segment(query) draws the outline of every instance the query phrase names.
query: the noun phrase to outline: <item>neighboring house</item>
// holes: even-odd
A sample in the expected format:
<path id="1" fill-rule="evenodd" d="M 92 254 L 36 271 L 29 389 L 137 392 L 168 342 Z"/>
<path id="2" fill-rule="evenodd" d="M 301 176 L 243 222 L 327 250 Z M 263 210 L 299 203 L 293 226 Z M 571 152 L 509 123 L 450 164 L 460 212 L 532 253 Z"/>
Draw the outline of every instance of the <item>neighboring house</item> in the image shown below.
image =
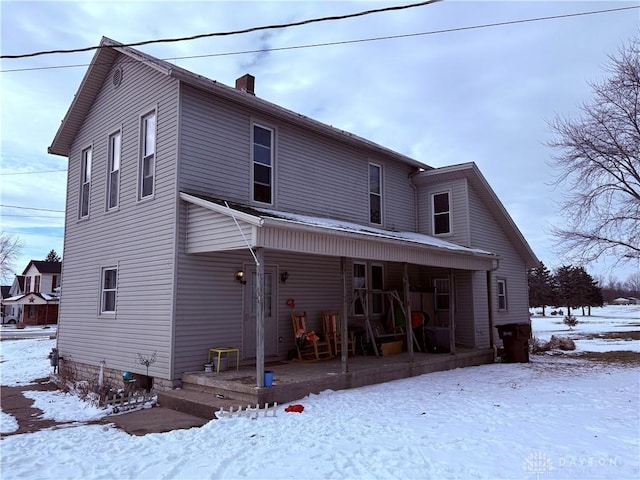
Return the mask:
<path id="1" fill-rule="evenodd" d="M 31 260 L 21 275 L 16 277 L 12 285 L 9 289 L 9 296 L 2 300 L 3 308 L 11 309 L 11 315 L 20 323 L 28 325 L 39 325 L 56 324 L 58 320 L 58 315 L 60 295 L 61 269 L 61 262 L 54 262 Z"/>
<path id="2" fill-rule="evenodd" d="M 639 299 L 632 297 L 620 297 L 613 300 L 611 304 L 618 305 L 636 305 L 640 303 Z"/>
<path id="3" fill-rule="evenodd" d="M 4 299 L 11 297 L 10 291 L 11 289 L 11 285 L 3 285 L 0 287 L 1 291 L 1 301 L 2 299 L 1 310 L 2 324 L 12 324 L 17 322 L 17 318 L 14 312 L 14 306 L 4 304 Z"/>
<path id="4" fill-rule="evenodd" d="M 95 378 L 102 364 L 113 376 L 123 371 L 146 372 L 136 359 L 157 352 L 157 360 L 148 370 L 158 388 L 178 386 L 183 372 L 201 371 L 210 347 L 239 346 L 242 363 L 263 366 L 265 361 L 285 359 L 295 345 L 290 316 L 293 300 L 297 311 L 306 311 L 312 328 L 319 330 L 321 310 L 348 312 L 349 324 L 362 323 L 363 318 L 383 319 L 391 307 L 389 291 L 399 291 L 411 309 L 427 311 L 433 324 L 449 326 L 452 348 L 490 349 L 497 336 L 494 324 L 529 322 L 527 270 L 540 263 L 475 164 L 468 163 L 437 169 L 369 141 L 262 100 L 254 95 L 254 78 L 245 74 L 232 88 L 104 38 L 48 151 L 69 158 L 63 275 L 65 280 L 57 347 L 64 362 L 72 362 L 78 375 Z M 360 302 L 356 293 L 365 291 L 367 302 Z"/>

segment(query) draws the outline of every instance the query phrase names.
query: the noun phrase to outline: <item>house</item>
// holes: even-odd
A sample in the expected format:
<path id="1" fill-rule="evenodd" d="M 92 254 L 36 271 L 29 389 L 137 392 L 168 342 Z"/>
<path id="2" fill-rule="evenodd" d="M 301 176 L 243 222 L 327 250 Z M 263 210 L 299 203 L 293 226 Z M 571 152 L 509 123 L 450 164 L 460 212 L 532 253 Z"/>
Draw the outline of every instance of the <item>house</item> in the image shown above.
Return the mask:
<path id="1" fill-rule="evenodd" d="M 620 297 L 613 300 L 611 304 L 618 305 L 636 305 L 640 303 L 640 302 L 637 298 L 631 297 Z"/>
<path id="2" fill-rule="evenodd" d="M 307 313 L 311 329 L 320 330 L 321 311 L 329 309 L 343 313 L 343 329 L 373 321 L 385 322 L 401 303 L 407 312 L 421 310 L 436 328 L 445 328 L 450 347 L 489 351 L 498 340 L 494 325 L 529 321 L 526 271 L 540 262 L 475 164 L 469 162 L 439 169 L 261 99 L 255 95 L 255 78 L 248 74 L 238 79 L 233 89 L 104 37 L 48 150 L 52 154 L 68 157 L 68 173 L 62 296 L 58 345 L 62 368 L 69 363 L 80 376 L 96 378 L 101 365 L 105 375 L 116 380 L 124 372 L 145 373 L 137 358 L 157 354 L 148 372 L 158 390 L 179 386 L 184 373 L 202 370 L 210 347 L 237 346 L 242 365 L 256 365 L 256 385 L 262 387 L 264 362 L 285 360 L 295 345 L 291 322 L 291 306 Z M 343 372 L 349 359 L 342 357 Z"/>
<path id="3" fill-rule="evenodd" d="M 27 325 L 41 325 L 56 324 L 58 320 L 58 314 L 60 295 L 61 269 L 61 262 L 55 262 L 31 260 L 21 275 L 16 275 L 15 279 L 8 292 L 8 297 L 2 299 L 3 312 L 16 319 L 20 323 Z"/>

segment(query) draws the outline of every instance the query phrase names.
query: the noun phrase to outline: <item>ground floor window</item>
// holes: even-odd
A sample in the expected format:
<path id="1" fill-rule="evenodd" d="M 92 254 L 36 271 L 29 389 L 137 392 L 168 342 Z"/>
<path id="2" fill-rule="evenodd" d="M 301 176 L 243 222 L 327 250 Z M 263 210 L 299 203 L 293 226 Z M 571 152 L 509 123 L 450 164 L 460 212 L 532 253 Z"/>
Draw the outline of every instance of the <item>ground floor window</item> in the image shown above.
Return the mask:
<path id="1" fill-rule="evenodd" d="M 507 294 L 506 279 L 497 279 L 497 292 L 498 306 L 498 310 L 507 310 Z"/>
<path id="2" fill-rule="evenodd" d="M 102 269 L 101 309 L 101 313 L 115 313 L 116 309 L 117 276 L 118 271 L 116 267 L 108 267 Z"/>

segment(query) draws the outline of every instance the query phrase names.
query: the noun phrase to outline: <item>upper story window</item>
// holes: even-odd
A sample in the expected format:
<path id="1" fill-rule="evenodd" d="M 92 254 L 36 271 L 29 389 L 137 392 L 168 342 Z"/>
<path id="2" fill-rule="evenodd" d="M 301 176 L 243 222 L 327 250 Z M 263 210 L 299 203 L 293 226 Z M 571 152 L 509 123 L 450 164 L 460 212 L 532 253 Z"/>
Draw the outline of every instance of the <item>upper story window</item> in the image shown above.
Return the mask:
<path id="1" fill-rule="evenodd" d="M 497 279 L 497 292 L 498 306 L 498 310 L 507 310 L 507 294 L 506 279 Z"/>
<path id="2" fill-rule="evenodd" d="M 121 132 L 117 132 L 109 137 L 109 170 L 107 194 L 107 209 L 112 209 L 118 207 L 119 197 L 120 166 L 121 154 Z"/>
<path id="3" fill-rule="evenodd" d="M 91 179 L 92 153 L 92 148 L 88 148 L 82 151 L 81 164 L 81 179 L 80 202 L 79 218 L 83 218 L 89 215 L 89 203 Z"/>
<path id="4" fill-rule="evenodd" d="M 52 278 L 52 285 L 51 290 L 52 292 L 56 291 L 57 288 L 60 287 L 60 275 L 53 275 Z"/>
<path id="5" fill-rule="evenodd" d="M 156 112 L 154 111 L 142 117 L 141 127 L 142 135 L 140 174 L 139 196 L 142 199 L 153 195 L 154 191 L 156 136 Z"/>
<path id="6" fill-rule="evenodd" d="M 253 147 L 252 152 L 253 174 L 253 191 L 252 195 L 254 201 L 269 204 L 273 204 L 273 180 L 274 174 L 273 170 L 274 162 L 274 130 L 257 125 L 253 125 Z"/>
<path id="7" fill-rule="evenodd" d="M 35 277 L 34 275 L 34 292 L 40 292 L 41 277 L 40 275 L 36 275 Z"/>
<path id="8" fill-rule="evenodd" d="M 442 192 L 432 195 L 433 226 L 433 232 L 435 235 L 444 234 L 451 234 L 451 222 L 450 199 L 450 192 Z"/>
<path id="9" fill-rule="evenodd" d="M 31 291 L 31 277 L 27 276 L 24 280 L 24 293 L 30 293 Z"/>
<path id="10" fill-rule="evenodd" d="M 369 197 L 370 223 L 377 224 L 382 224 L 382 177 L 381 179 L 382 170 L 379 165 L 369 164 Z"/>
<path id="11" fill-rule="evenodd" d="M 115 313 L 116 309 L 117 276 L 118 271 L 116 267 L 102 268 L 101 304 L 100 311 L 102 313 Z"/>

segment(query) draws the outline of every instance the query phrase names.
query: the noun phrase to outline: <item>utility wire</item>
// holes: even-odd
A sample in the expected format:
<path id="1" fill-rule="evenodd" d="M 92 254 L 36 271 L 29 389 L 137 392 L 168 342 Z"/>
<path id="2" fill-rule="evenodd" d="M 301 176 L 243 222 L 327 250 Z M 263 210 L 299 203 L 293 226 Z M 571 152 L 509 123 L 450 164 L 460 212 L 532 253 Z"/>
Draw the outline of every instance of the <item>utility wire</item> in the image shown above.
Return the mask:
<path id="1" fill-rule="evenodd" d="M 62 219 L 65 217 L 63 216 L 54 216 L 34 215 L 28 215 L 8 214 L 2 214 L 1 217 L 11 217 L 26 218 L 30 219 L 35 218 L 58 219 Z"/>
<path id="2" fill-rule="evenodd" d="M 63 213 L 66 211 L 62 210 L 58 210 L 39 208 L 35 208 L 19 206 L 11 205 L 0 205 L 0 207 L 7 208 L 11 208 L 28 210 L 41 211 L 54 212 L 59 213 Z"/>
<path id="3" fill-rule="evenodd" d="M 239 30 L 201 34 L 185 37 L 150 40 L 118 45 L 122 47 L 131 47 L 159 43 L 168 43 L 193 40 L 202 38 L 228 36 L 265 30 L 286 28 L 287 27 L 298 26 L 328 21 L 333 21 L 369 15 L 377 13 L 402 10 L 424 6 L 442 1 L 443 0 L 428 0 L 421 2 L 407 5 L 379 8 L 350 14 L 317 18 L 288 23 L 254 27 Z M 99 46 L 62 50 L 40 51 L 26 54 L 8 55 L 2 55 L 0 58 L 5 59 L 14 59 L 61 53 L 74 53 L 90 51 L 105 48 L 109 48 L 112 46 Z"/>
<path id="4" fill-rule="evenodd" d="M 46 173 L 50 173 L 67 172 L 66 168 L 63 170 L 34 171 L 24 172 L 12 172 L 6 173 L 4 172 L 0 173 L 0 176 L 19 175 L 37 174 Z"/>
<path id="5" fill-rule="evenodd" d="M 169 61 L 238 55 L 289 50 L 311 48 L 369 42 L 439 34 L 511 25 L 591 15 L 616 12 L 627 10 L 640 8 L 640 6 L 630 6 L 611 9 L 583 12 L 568 14 L 533 18 L 485 24 L 475 25 L 423 32 L 379 37 L 312 44 L 241 51 L 176 57 L 164 58 L 163 60 Z M 1 73 L 42 70 L 69 68 L 85 67 L 91 64 L 70 64 L 66 65 L 0 70 Z M 133 63 L 139 62 L 139 60 L 131 60 L 128 62 Z"/>

